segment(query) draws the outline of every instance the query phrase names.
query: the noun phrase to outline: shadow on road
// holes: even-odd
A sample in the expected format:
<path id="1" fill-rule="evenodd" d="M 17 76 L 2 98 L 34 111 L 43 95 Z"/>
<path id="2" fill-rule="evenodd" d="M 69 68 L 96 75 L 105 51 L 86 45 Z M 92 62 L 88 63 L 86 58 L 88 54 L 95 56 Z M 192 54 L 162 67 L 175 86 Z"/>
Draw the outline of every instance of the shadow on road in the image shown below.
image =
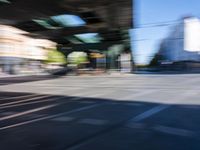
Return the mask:
<path id="1" fill-rule="evenodd" d="M 154 150 L 167 150 L 171 149 L 186 150 L 200 150 L 200 105 L 189 105 L 150 103 L 139 100 L 128 101 L 96 98 L 72 97 L 53 95 L 42 95 L 27 93 L 1 93 L 0 106 L 1 110 L 0 115 L 0 148 L 7 150 L 19 149 L 22 150 L 32 149 L 43 150 L 77 149 L 90 150 L 94 149 L 97 150 L 106 150 L 115 149 L 123 150 L 125 149 L 130 150 L 134 149 L 145 150 L 153 149 Z"/>

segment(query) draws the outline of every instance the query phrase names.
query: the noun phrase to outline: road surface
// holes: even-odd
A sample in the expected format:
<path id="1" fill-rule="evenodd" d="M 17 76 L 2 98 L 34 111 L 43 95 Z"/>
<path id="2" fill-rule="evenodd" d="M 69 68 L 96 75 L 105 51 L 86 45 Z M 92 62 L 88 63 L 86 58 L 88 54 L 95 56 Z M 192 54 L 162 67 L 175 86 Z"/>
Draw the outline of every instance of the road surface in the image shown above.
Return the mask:
<path id="1" fill-rule="evenodd" d="M 96 76 L 82 76 L 72 77 L 50 78 L 42 80 L 32 80 L 24 82 L 10 82 L 6 85 L 6 81 L 0 80 L 4 84 L 0 84 L 0 150 L 97 150 L 134 150 L 196 150 L 200 150 L 200 101 L 199 97 L 200 85 L 200 76 L 197 74 L 189 74 L 185 75 L 130 75 Z"/>

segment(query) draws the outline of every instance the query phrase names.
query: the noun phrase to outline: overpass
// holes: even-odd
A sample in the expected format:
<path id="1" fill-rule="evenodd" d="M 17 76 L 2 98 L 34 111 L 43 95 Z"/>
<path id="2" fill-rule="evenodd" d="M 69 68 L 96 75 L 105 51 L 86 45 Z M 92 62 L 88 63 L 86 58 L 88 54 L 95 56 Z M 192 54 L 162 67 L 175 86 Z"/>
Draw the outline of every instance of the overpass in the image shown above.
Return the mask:
<path id="1" fill-rule="evenodd" d="M 61 51 L 67 55 L 72 51 L 76 50 L 89 52 L 93 50 L 106 51 L 114 46 L 118 45 L 122 45 L 121 51 L 125 50 L 130 52 L 130 41 L 128 33 L 128 29 L 133 28 L 133 4 L 132 0 L 117 0 L 113 1 L 107 0 L 41 0 L 38 1 L 34 0 L 0 0 L 0 24 L 10 25 L 26 31 L 28 36 L 36 38 L 41 38 L 48 39 L 54 41 L 58 43 L 58 47 Z M 82 36 L 86 34 L 86 37 Z"/>

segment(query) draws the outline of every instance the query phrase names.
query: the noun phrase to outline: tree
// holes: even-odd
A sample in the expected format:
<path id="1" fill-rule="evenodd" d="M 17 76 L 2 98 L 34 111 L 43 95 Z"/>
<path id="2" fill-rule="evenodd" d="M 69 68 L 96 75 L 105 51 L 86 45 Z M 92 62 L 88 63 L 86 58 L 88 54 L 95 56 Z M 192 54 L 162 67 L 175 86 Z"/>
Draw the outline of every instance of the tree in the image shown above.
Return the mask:
<path id="1" fill-rule="evenodd" d="M 46 63 L 49 63 L 47 64 L 52 63 L 59 64 L 63 64 L 63 65 L 67 63 L 67 61 L 65 55 L 55 49 L 54 50 L 50 50 L 48 51 Z"/>

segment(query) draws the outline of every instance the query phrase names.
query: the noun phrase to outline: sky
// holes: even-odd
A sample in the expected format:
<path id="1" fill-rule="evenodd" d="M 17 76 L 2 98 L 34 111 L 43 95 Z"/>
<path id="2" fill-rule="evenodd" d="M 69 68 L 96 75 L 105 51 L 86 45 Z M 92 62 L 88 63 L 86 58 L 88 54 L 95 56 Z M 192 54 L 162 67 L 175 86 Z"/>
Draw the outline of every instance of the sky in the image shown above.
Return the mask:
<path id="1" fill-rule="evenodd" d="M 158 51 L 161 41 L 170 33 L 170 29 L 175 25 L 177 20 L 181 19 L 182 17 L 191 15 L 193 16 L 200 17 L 200 0 L 135 0 L 136 5 L 134 6 L 135 10 L 135 21 L 136 29 L 131 30 L 131 40 L 133 53 L 135 61 L 138 64 L 147 64 L 152 58 L 154 54 Z M 170 25 L 166 26 L 156 26 L 152 24 L 160 25 L 163 25 L 163 22 L 170 22 Z M 146 28 L 145 26 L 146 23 Z"/>

